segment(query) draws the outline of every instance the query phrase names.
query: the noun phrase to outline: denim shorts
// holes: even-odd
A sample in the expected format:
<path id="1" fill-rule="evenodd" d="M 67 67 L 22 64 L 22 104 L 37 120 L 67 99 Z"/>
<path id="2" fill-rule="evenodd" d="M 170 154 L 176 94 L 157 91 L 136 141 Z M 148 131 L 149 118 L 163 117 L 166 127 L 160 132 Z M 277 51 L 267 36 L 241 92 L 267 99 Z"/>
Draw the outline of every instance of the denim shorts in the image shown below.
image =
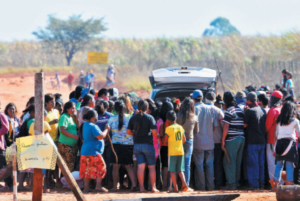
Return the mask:
<path id="1" fill-rule="evenodd" d="M 147 166 L 154 166 L 155 164 L 155 150 L 153 145 L 149 144 L 135 144 L 134 147 L 134 153 L 137 159 L 137 163 L 138 165 L 147 163 Z"/>

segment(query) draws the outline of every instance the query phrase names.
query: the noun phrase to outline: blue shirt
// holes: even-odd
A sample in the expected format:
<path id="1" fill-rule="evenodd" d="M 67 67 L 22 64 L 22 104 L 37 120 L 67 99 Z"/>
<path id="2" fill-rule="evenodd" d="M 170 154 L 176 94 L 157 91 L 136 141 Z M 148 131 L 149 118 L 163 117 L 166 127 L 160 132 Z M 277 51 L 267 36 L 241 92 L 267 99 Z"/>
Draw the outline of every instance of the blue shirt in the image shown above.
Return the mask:
<path id="1" fill-rule="evenodd" d="M 286 82 L 286 88 L 289 87 L 288 90 L 292 88 L 293 86 L 294 88 L 292 79 L 288 79 Z"/>
<path id="2" fill-rule="evenodd" d="M 76 106 L 78 102 L 79 101 L 75 98 L 71 98 L 73 99 L 68 100 L 75 103 Z"/>
<path id="3" fill-rule="evenodd" d="M 99 113 L 98 117 L 97 126 L 99 127 L 101 131 L 105 130 L 105 127 L 109 119 L 113 116 L 115 116 L 111 113 L 107 112 L 106 111 L 104 115 L 100 115 Z"/>
<path id="4" fill-rule="evenodd" d="M 102 135 L 102 132 L 96 124 L 89 122 L 85 122 L 83 125 L 83 142 L 84 140 L 81 150 L 81 155 L 86 156 L 95 156 L 93 155 L 103 154 L 104 148 L 104 139 L 100 140 L 95 137 Z"/>

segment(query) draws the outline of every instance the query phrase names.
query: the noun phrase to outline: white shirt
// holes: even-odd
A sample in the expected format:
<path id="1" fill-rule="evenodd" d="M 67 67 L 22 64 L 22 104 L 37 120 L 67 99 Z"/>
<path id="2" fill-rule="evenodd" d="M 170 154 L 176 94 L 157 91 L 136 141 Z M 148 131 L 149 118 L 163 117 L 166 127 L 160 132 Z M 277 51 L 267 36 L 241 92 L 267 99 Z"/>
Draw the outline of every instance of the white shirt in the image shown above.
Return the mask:
<path id="1" fill-rule="evenodd" d="M 287 138 L 293 138 L 293 139 L 297 140 L 296 132 L 295 132 L 296 130 L 299 135 L 300 133 L 300 127 L 299 120 L 297 119 L 293 119 L 289 125 L 282 126 L 279 124 L 277 125 L 276 130 L 276 134 L 278 139 Z"/>

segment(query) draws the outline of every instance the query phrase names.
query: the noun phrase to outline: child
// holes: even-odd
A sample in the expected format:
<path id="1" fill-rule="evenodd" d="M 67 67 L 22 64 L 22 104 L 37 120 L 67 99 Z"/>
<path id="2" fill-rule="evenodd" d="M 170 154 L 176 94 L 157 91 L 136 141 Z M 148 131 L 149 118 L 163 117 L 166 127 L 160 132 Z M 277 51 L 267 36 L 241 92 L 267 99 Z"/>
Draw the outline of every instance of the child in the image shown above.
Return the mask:
<path id="1" fill-rule="evenodd" d="M 292 79 L 292 73 L 289 72 L 285 75 L 287 76 L 286 87 L 286 88 L 293 97 L 294 95 L 294 90 L 293 92 L 294 85 Z"/>
<path id="2" fill-rule="evenodd" d="M 176 121 L 176 113 L 173 111 L 169 111 L 166 116 L 166 119 L 170 121 L 173 124 L 166 128 L 165 133 L 167 137 L 168 141 L 168 147 L 169 165 L 169 169 L 171 177 L 171 181 L 174 187 L 173 191 L 169 191 L 172 192 L 178 192 L 177 184 L 176 179 L 176 172 L 177 172 L 182 182 L 182 186 L 181 191 L 193 191 L 192 189 L 188 187 L 185 180 L 184 173 L 183 173 L 185 169 L 184 166 L 185 165 L 184 160 L 184 153 L 183 144 L 184 144 L 186 140 L 183 127 L 175 123 Z"/>

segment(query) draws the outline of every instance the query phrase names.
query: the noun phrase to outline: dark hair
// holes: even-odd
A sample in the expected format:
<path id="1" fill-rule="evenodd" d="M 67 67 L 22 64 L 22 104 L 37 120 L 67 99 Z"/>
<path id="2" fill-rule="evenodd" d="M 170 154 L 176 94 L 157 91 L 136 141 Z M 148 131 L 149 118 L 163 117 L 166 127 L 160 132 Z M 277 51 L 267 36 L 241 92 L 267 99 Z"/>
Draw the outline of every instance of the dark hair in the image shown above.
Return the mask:
<path id="1" fill-rule="evenodd" d="M 49 103 L 47 102 L 54 100 L 54 98 L 53 94 L 49 94 L 51 93 L 45 95 L 45 103 Z"/>
<path id="2" fill-rule="evenodd" d="M 33 104 L 31 105 L 27 108 L 24 110 L 23 109 L 23 113 L 25 113 L 30 112 L 28 113 L 33 112 L 35 112 L 35 105 Z"/>
<path id="3" fill-rule="evenodd" d="M 278 84 L 276 84 L 275 87 L 276 90 L 278 90 L 282 87 Z"/>
<path id="4" fill-rule="evenodd" d="M 173 97 L 172 102 L 174 109 L 174 111 L 177 113 L 179 113 L 181 105 L 180 101 L 179 103 L 175 102 L 178 100 L 175 98 L 174 99 Z"/>
<path id="5" fill-rule="evenodd" d="M 93 99 L 93 96 L 90 94 L 86 94 L 83 98 L 83 100 L 81 104 L 81 107 L 88 106 L 89 105 L 89 101 Z"/>
<path id="6" fill-rule="evenodd" d="M 98 91 L 98 96 L 99 98 L 103 95 L 107 96 L 108 92 L 109 91 L 105 88 L 103 88 Z"/>
<path id="7" fill-rule="evenodd" d="M 55 100 L 62 99 L 62 94 L 56 93 L 54 94 Z"/>
<path id="8" fill-rule="evenodd" d="M 152 101 L 154 100 L 148 99 L 145 100 L 149 103 L 148 104 L 149 110 L 151 110 L 151 114 L 149 115 L 153 116 L 153 118 L 157 121 L 159 118 L 159 111 L 154 102 Z"/>
<path id="9" fill-rule="evenodd" d="M 126 107 L 124 102 L 120 100 L 118 101 L 116 101 L 115 104 L 114 108 L 117 113 L 118 113 L 118 117 L 119 121 L 118 128 L 119 131 L 122 129 L 124 122 L 125 111 Z"/>
<path id="10" fill-rule="evenodd" d="M 290 79 L 294 78 L 293 77 L 292 73 L 290 72 L 289 71 L 286 75 L 290 76 Z"/>
<path id="11" fill-rule="evenodd" d="M 89 120 L 94 117 L 95 117 L 96 120 L 98 115 L 97 112 L 94 110 L 89 110 L 85 115 L 84 113 L 83 119 L 88 120 Z"/>
<path id="12" fill-rule="evenodd" d="M 164 123 L 166 120 L 166 115 L 169 111 L 174 110 L 173 104 L 170 102 L 163 102 L 162 107 L 160 113 L 160 117 L 163 121 Z"/>
<path id="13" fill-rule="evenodd" d="M 75 108 L 75 103 L 71 101 L 67 101 L 69 102 L 65 103 L 63 111 L 62 115 L 63 114 L 67 114 L 67 110 L 74 106 Z"/>
<path id="14" fill-rule="evenodd" d="M 28 102 L 28 104 L 34 104 L 35 100 L 35 97 L 31 97 Z"/>
<path id="15" fill-rule="evenodd" d="M 96 93 L 94 89 L 90 89 L 90 94 L 92 94 L 94 96 Z"/>
<path id="16" fill-rule="evenodd" d="M 190 98 L 186 98 L 182 103 L 180 109 L 180 115 L 182 115 L 182 124 L 184 124 L 187 119 L 191 119 L 194 115 L 195 110 L 194 105 L 194 103 L 192 99 Z"/>
<path id="17" fill-rule="evenodd" d="M 101 100 L 97 100 L 96 103 L 95 110 L 97 111 L 98 115 L 104 115 L 106 110 L 107 110 L 107 109 L 109 105 L 110 104 L 106 101 L 102 99 Z"/>
<path id="18" fill-rule="evenodd" d="M 114 103 L 115 105 L 114 101 L 110 100 L 108 101 L 109 105 L 109 106 L 107 110 L 112 111 L 114 108 Z"/>
<path id="19" fill-rule="evenodd" d="M 84 88 L 84 86 L 80 85 L 78 85 L 75 89 L 75 99 L 79 100 L 78 99 L 80 98 L 81 94 L 81 92 Z"/>
<path id="20" fill-rule="evenodd" d="M 134 135 L 136 136 L 140 128 L 140 126 L 142 122 L 142 118 L 144 114 L 142 113 L 145 112 L 147 110 L 148 106 L 148 104 L 146 100 L 142 99 L 138 102 L 138 107 L 139 113 L 136 115 L 137 119 L 137 120 L 134 126 Z"/>
<path id="21" fill-rule="evenodd" d="M 274 96 L 271 96 L 270 101 L 270 108 L 280 106 L 282 102 L 282 99 Z"/>
<path id="22" fill-rule="evenodd" d="M 297 104 L 297 100 L 296 99 L 293 95 L 291 95 L 287 96 L 284 100 L 284 102 L 289 101 L 293 102 L 293 103 Z"/>
<path id="23" fill-rule="evenodd" d="M 9 103 L 5 108 L 4 114 L 5 113 L 7 116 L 8 114 L 8 112 L 7 112 L 10 107 L 15 107 L 16 111 L 17 114 L 17 108 L 15 104 L 13 103 Z"/>
<path id="24" fill-rule="evenodd" d="M 238 105 L 237 104 L 237 101 L 236 101 L 234 93 L 231 91 L 226 91 L 223 96 L 223 100 L 226 107 L 227 108 L 234 106 Z"/>
<path id="25" fill-rule="evenodd" d="M 269 101 L 268 96 L 267 98 L 266 94 L 262 94 L 258 95 L 258 101 L 262 103 L 262 104 L 266 106 L 267 104 L 268 106 Z"/>
<path id="26" fill-rule="evenodd" d="M 287 89 L 286 88 L 282 88 L 278 91 L 281 91 L 283 95 L 283 97 L 285 97 L 289 95 L 289 93 Z"/>
<path id="27" fill-rule="evenodd" d="M 176 115 L 175 111 L 169 111 L 166 115 L 166 119 L 172 122 L 176 121 Z"/>
<path id="28" fill-rule="evenodd" d="M 287 69 L 283 69 L 282 72 L 282 73 L 287 74 L 288 72 L 288 70 Z"/>
<path id="29" fill-rule="evenodd" d="M 288 101 L 284 103 L 280 113 L 276 121 L 276 123 L 282 126 L 285 126 L 290 124 L 292 119 L 294 119 L 297 112 L 297 108 L 296 104 L 290 101 Z"/>
<path id="30" fill-rule="evenodd" d="M 162 105 L 163 103 L 161 101 L 157 100 L 156 102 L 155 100 L 155 104 L 159 112 L 161 111 Z"/>
<path id="31" fill-rule="evenodd" d="M 75 98 L 75 91 L 72 91 L 69 95 L 69 99 Z"/>

